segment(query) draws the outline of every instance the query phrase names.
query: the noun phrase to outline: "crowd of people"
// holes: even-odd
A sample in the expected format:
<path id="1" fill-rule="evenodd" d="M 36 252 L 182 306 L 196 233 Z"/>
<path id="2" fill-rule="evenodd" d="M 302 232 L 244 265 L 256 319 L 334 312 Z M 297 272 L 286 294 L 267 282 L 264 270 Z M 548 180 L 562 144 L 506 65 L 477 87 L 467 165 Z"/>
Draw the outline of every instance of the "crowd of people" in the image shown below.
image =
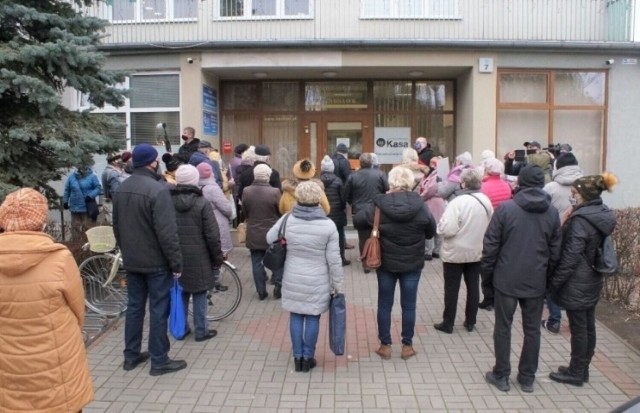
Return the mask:
<path id="1" fill-rule="evenodd" d="M 378 288 L 377 319 L 379 346 L 375 352 L 384 360 L 392 357 L 391 313 L 398 284 L 402 314 L 401 358 L 407 360 L 417 354 L 413 345 L 419 284 L 426 261 L 441 259 L 444 282 L 442 320 L 432 326 L 440 333 L 454 334 L 461 281 L 467 286 L 463 328 L 473 333 L 479 309 L 494 311 L 495 367 L 484 376 L 487 382 L 503 391 L 509 391 L 511 332 L 516 306 L 521 307 L 524 338 L 516 379 L 525 393 L 533 391 L 539 356 L 541 328 L 557 334 L 561 324 L 561 308 L 566 309 L 571 337 L 571 362 L 549 375 L 555 381 L 579 386 L 586 382 L 596 340 L 594 311 L 604 280 L 593 268 L 597 248 L 615 227 L 615 214 L 603 204 L 601 193 L 611 190 L 618 180 L 611 174 L 584 176 L 569 145 L 557 157 L 546 153 L 537 142 L 527 143 L 534 152 L 519 161 L 510 151 L 502 162 L 488 149 L 476 166 L 470 153 L 460 153 L 447 173 L 442 159 L 422 136 L 402 153 L 402 161 L 387 173 L 380 169 L 374 153 L 360 153 L 358 170 L 351 170 L 346 144 L 337 145 L 335 155 L 322 158 L 319 172 L 310 158 L 297 161 L 284 181 L 272 166 L 269 146 L 239 144 L 227 168 L 209 142 L 197 140 L 194 128 L 185 128 L 179 152 L 160 155 L 151 145 L 139 144 L 130 152 L 110 155 L 100 181 L 89 167 L 80 167 L 67 178 L 63 200 L 75 223 L 94 218 L 88 214 L 91 201 L 101 194 L 112 215 L 112 224 L 127 275 L 128 304 L 125 323 L 124 370 L 132 370 L 149 359 L 153 376 L 185 369 L 187 362 L 169 358 L 170 343 L 167 333 L 170 285 L 177 278 L 182 286 L 185 309 L 192 302 L 194 341 L 207 341 L 218 334 L 207 323 L 207 291 L 227 288 L 217 279 L 220 267 L 232 249 L 231 222 L 244 222 L 254 284 L 259 301 L 268 299 L 267 283 L 274 285 L 272 294 L 290 314 L 290 332 L 295 371 L 306 372 L 314 368 L 320 315 L 328 310 L 331 295 L 343 290 L 347 243 L 345 233 L 349 211 L 358 236 L 358 246 L 361 254 L 378 214 L 382 264 L 378 269 L 362 267 L 364 273 L 376 272 Z M 10 320 L 8 304 L 36 312 L 36 303 L 42 306 L 43 330 L 68 329 L 69 339 L 78 342 L 83 321 L 82 290 L 77 269 L 67 249 L 42 234 L 47 208 L 41 194 L 28 188 L 10 194 L 0 207 L 0 255 L 23 254 L 34 257 L 33 265 L 17 266 L 22 260 L 0 259 L 0 316 Z M 59 357 L 61 364 L 74 357 L 78 384 L 69 395 L 79 408 L 92 396 L 83 349 L 74 344 L 73 353 Z M 270 245 L 283 233 L 288 245 L 284 268 L 268 273 L 262 261 Z M 26 280 L 37 282 L 46 279 L 60 284 L 55 294 L 44 290 L 21 292 Z M 149 351 L 142 350 L 143 323 L 149 303 Z M 44 348 L 53 344 L 34 339 L 34 344 Z M 547 318 L 542 318 L 545 299 L 549 309 Z M 17 406 L 21 397 L 8 393 Z M 187 322 L 185 338 L 193 331 Z"/>

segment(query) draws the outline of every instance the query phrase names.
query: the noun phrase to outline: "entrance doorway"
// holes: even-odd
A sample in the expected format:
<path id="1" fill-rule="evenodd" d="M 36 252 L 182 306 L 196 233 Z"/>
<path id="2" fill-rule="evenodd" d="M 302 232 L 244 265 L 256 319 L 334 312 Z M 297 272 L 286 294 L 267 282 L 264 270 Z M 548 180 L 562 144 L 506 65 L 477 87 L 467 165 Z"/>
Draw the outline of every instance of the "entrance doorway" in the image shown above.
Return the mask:
<path id="1" fill-rule="evenodd" d="M 348 157 L 352 164 L 353 169 L 357 169 L 359 156 L 363 152 L 370 152 L 372 148 L 370 124 L 366 116 L 332 116 L 323 116 L 315 117 L 307 122 L 305 126 L 305 133 L 307 137 L 305 144 L 301 149 L 308 154 L 309 158 L 319 167 L 321 161 L 325 154 L 332 157 L 335 154 L 337 145 L 342 144 L 346 145 L 348 149 Z"/>

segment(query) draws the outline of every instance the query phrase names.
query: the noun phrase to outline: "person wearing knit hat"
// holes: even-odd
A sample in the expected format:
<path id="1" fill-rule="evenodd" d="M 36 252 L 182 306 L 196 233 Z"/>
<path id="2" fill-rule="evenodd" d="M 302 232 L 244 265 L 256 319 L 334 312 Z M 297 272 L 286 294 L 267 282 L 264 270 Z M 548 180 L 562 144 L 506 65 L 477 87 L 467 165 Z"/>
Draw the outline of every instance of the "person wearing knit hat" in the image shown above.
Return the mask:
<path id="1" fill-rule="evenodd" d="M 349 151 L 347 147 L 343 142 L 337 145 L 335 154 L 333 158 L 335 164 L 335 168 L 334 173 L 340 178 L 344 184 L 351 173 L 351 165 L 348 158 L 348 153 Z"/>
<path id="2" fill-rule="evenodd" d="M 152 146 L 148 144 L 138 144 L 133 150 L 132 155 L 132 165 L 134 169 L 148 166 L 157 161 L 158 153 L 156 149 Z"/>
<path id="3" fill-rule="evenodd" d="M 184 185 L 197 186 L 200 176 L 198 169 L 192 165 L 181 165 L 176 171 L 175 177 L 177 185 Z"/>
<path id="4" fill-rule="evenodd" d="M 552 181 L 548 183 L 544 186 L 544 191 L 548 193 L 551 197 L 551 203 L 558 211 L 561 225 L 565 222 L 571 212 L 572 208 L 570 201 L 571 189 L 572 184 L 579 178 L 583 176 L 583 173 L 579 166 L 576 158 L 573 153 L 568 152 L 560 155 L 555 162 L 555 169 L 552 174 Z M 561 308 L 555 302 L 553 297 L 547 295 L 545 299 L 548 309 L 548 317 L 542 320 L 542 327 L 548 331 L 555 334 L 559 333 L 561 324 L 562 316 Z"/>
<path id="5" fill-rule="evenodd" d="M 329 310 L 330 293 L 342 291 L 344 275 L 339 252 L 337 228 L 327 220 L 325 214 L 318 205 L 324 192 L 314 180 L 300 182 L 295 191 L 298 201 L 291 213 L 283 217 L 271 226 L 266 235 L 266 241 L 273 244 L 278 238 L 278 234 L 282 225 L 284 234 L 287 240 L 287 255 L 285 263 L 282 290 L 282 308 L 290 312 L 289 329 L 294 360 L 294 368 L 296 372 L 308 372 L 316 366 L 315 355 L 321 314 Z"/>
<path id="6" fill-rule="evenodd" d="M 562 234 L 558 212 L 551 204 L 550 196 L 542 190 L 545 178 L 543 169 L 537 165 L 527 165 L 521 169 L 518 178 L 519 185 L 512 199 L 505 201 L 495 210 L 484 236 L 481 266 L 483 275 L 483 282 L 493 287 L 493 305 L 496 313 L 493 333 L 495 361 L 493 369 L 485 374 L 485 380 L 499 390 L 507 392 L 510 388 L 509 378 L 511 371 L 511 333 L 515 310 L 520 307 L 524 337 L 519 359 L 517 380 L 523 392 L 533 392 L 540 351 L 540 333 L 548 273 L 558 261 L 562 244 Z"/>
<path id="7" fill-rule="evenodd" d="M 82 332 L 85 316 L 83 283 L 75 259 L 67 247 L 54 241 L 49 235 L 43 232 L 48 213 L 47 200 L 42 194 L 32 188 L 21 188 L 7 195 L 0 207 L 0 227 L 5 231 L 0 234 L 0 312 L 2 316 L 2 334 L 1 347 L 3 362 L 0 389 L 2 396 L 2 410 L 41 412 L 54 410 L 61 411 L 78 412 L 95 398 Z"/>
<path id="8" fill-rule="evenodd" d="M 605 205 L 601 197 L 603 191 L 612 191 L 618 181 L 615 175 L 606 172 L 600 175 L 585 176 L 576 180 L 572 185 L 571 194 L 575 204 L 570 215 L 563 228 L 562 250 L 559 261 L 549 279 L 548 288 L 560 306 L 566 309 L 571 337 L 570 362 L 568 366 L 561 366 L 555 371 L 549 374 L 550 380 L 581 387 L 589 378 L 589 367 L 595 351 L 596 341 L 595 310 L 600 297 L 604 282 L 603 274 L 598 272 L 594 267 L 598 252 L 602 247 L 605 239 L 612 234 L 616 226 L 616 213 Z"/>
<path id="9" fill-rule="evenodd" d="M 282 182 L 282 186 L 283 192 L 279 204 L 279 211 L 283 215 L 291 210 L 296 203 L 295 190 L 298 184 L 301 182 L 312 180 L 318 184 L 323 189 L 323 183 L 318 179 L 313 178 L 315 175 L 316 170 L 314 164 L 308 159 L 304 159 L 296 162 L 293 167 L 293 171 L 294 179 L 287 179 Z M 330 204 L 324 192 L 322 194 L 321 205 L 326 214 L 329 214 L 330 210 Z"/>
<path id="10" fill-rule="evenodd" d="M 183 289 L 184 313 L 188 314 L 189 301 L 193 303 L 193 322 L 196 342 L 206 341 L 216 336 L 218 331 L 209 328 L 207 317 L 209 302 L 207 298 L 209 291 L 216 287 L 215 270 L 220 268 L 223 263 L 223 253 L 221 247 L 221 238 L 218 226 L 210 202 L 204 197 L 201 189 L 198 185 L 200 177 L 199 170 L 192 165 L 181 165 L 176 172 L 176 178 L 177 186 L 170 191 L 175 210 L 181 253 L 184 258 L 183 269 L 179 281 Z M 192 332 L 187 322 L 186 330 L 182 340 Z M 213 186 L 217 187 L 214 181 Z"/>
<path id="11" fill-rule="evenodd" d="M 272 186 L 270 182 L 273 176 L 271 168 L 265 163 L 255 164 L 253 170 L 246 171 L 252 174 L 251 184 L 243 189 L 241 198 L 243 214 L 246 219 L 246 247 L 250 250 L 254 283 L 260 300 L 264 300 L 268 295 L 266 288 L 266 280 L 267 274 L 262 260 L 269 245 L 266 240 L 267 231 L 279 220 L 278 204 L 281 194 L 279 189 Z M 272 281 L 275 285 L 273 292 L 275 299 L 281 298 L 282 269 L 273 272 Z"/>
<path id="12" fill-rule="evenodd" d="M 254 168 L 253 172 L 254 176 L 254 180 L 260 182 L 269 182 L 270 177 L 272 173 L 272 169 L 266 164 L 259 164 Z"/>
<path id="13" fill-rule="evenodd" d="M 175 173 L 179 166 L 182 164 L 178 157 L 173 155 L 170 153 L 166 153 L 162 155 L 162 160 L 165 164 L 166 170 L 164 176 L 167 182 L 176 186 Z"/>
<path id="14" fill-rule="evenodd" d="M 199 164 L 196 168 L 199 174 L 199 179 L 201 180 L 205 180 L 210 179 L 213 174 L 212 166 L 207 163 L 204 162 Z"/>
<path id="15" fill-rule="evenodd" d="M 343 266 L 348 265 L 352 262 L 346 258 L 345 252 L 346 246 L 345 227 L 347 224 L 346 207 L 346 203 L 342 194 L 344 185 L 341 179 L 334 173 L 335 167 L 334 160 L 325 154 L 321 162 L 321 171 L 320 180 L 323 185 L 325 194 L 330 206 L 330 210 L 327 215 L 334 223 L 338 231 L 340 254 Z"/>
<path id="16" fill-rule="evenodd" d="M 180 277 L 183 263 L 175 211 L 168 185 L 156 171 L 159 163 L 156 150 L 149 145 L 141 144 L 134 148 L 133 159 L 138 167 L 134 169 L 130 177 L 123 181 L 113 200 L 113 227 L 115 238 L 120 249 L 127 276 L 128 307 L 125 316 L 124 341 L 125 345 L 123 370 L 128 371 L 133 370 L 149 359 L 151 364 L 150 375 L 157 376 L 185 369 L 188 364 L 183 360 L 173 360 L 169 358 L 170 342 L 168 336 L 169 292 L 174 277 Z M 148 321 L 148 352 L 141 352 L 147 307 L 149 308 Z"/>
<path id="17" fill-rule="evenodd" d="M 0 206 L 0 228 L 6 232 L 25 231 L 42 231 L 47 218 L 48 208 L 46 197 L 34 189 L 28 188 L 23 188 L 9 194 Z"/>

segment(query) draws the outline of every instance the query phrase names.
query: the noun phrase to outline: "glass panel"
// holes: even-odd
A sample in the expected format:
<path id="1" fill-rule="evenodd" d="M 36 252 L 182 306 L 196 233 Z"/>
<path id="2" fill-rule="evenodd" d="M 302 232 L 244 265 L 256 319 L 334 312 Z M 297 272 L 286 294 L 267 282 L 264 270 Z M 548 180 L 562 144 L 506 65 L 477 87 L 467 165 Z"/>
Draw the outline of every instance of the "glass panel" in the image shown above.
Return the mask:
<path id="1" fill-rule="evenodd" d="M 293 165 L 298 159 L 298 141 L 297 137 L 298 131 L 298 121 L 296 115 L 268 115 L 263 120 L 263 131 L 264 143 L 271 149 L 270 163 L 272 167 L 279 171 L 281 178 L 291 178 Z"/>
<path id="2" fill-rule="evenodd" d="M 555 75 L 555 86 L 554 95 L 555 105 L 604 105 L 605 99 L 605 74 L 601 72 L 557 72 Z"/>
<path id="3" fill-rule="evenodd" d="M 454 93 L 453 82 L 416 82 L 416 111 L 433 110 L 454 110 Z"/>
<path id="4" fill-rule="evenodd" d="M 167 124 L 167 132 L 173 145 L 178 144 L 178 136 L 180 136 L 180 116 L 179 112 L 152 112 L 148 113 L 131 113 L 131 128 L 132 146 L 142 143 L 147 143 L 165 148 L 162 140 L 164 135 L 162 130 L 157 130 L 156 125 L 163 122 Z"/>
<path id="5" fill-rule="evenodd" d="M 385 82 L 374 82 L 373 88 L 374 100 L 374 107 L 376 111 L 411 111 L 412 83 L 411 82 L 401 81 L 396 82 L 390 81 Z"/>
<path id="6" fill-rule="evenodd" d="M 252 16 L 276 16 L 276 0 L 252 0 Z"/>
<path id="7" fill-rule="evenodd" d="M 424 136 L 431 145 L 434 152 L 436 154 L 453 159 L 455 155 L 454 140 L 454 114 L 440 114 L 436 113 L 430 115 L 428 114 L 416 116 L 416 136 Z"/>
<path id="8" fill-rule="evenodd" d="M 296 111 L 298 107 L 298 82 L 265 82 L 263 85 L 263 108 L 267 111 Z"/>
<path id="9" fill-rule="evenodd" d="M 138 4 L 129 0 L 113 0 L 112 21 L 130 21 L 135 19 L 135 6 Z"/>
<path id="10" fill-rule="evenodd" d="M 142 0 L 142 19 L 145 20 L 166 19 L 166 0 Z"/>
<path id="11" fill-rule="evenodd" d="M 228 17 L 243 16 L 244 12 L 244 0 L 220 0 L 220 17 Z"/>
<path id="12" fill-rule="evenodd" d="M 496 158 L 500 159 L 503 155 L 512 150 L 519 149 L 523 149 L 523 143 L 526 141 L 537 140 L 543 147 L 547 147 L 548 139 L 548 111 L 544 110 L 499 110 L 497 129 L 498 133 Z"/>
<path id="13" fill-rule="evenodd" d="M 294 16 L 298 15 L 302 16 L 306 16 L 310 15 L 309 8 L 309 0 L 285 0 L 285 15 L 290 16 Z"/>
<path id="14" fill-rule="evenodd" d="M 174 18 L 197 18 L 197 0 L 174 0 Z"/>
<path id="15" fill-rule="evenodd" d="M 222 127 L 221 135 L 225 141 L 232 141 L 232 148 L 241 143 L 251 144 L 256 145 L 259 134 L 259 120 L 257 115 L 253 113 L 247 114 L 227 114 L 223 115 L 221 127 Z"/>
<path id="16" fill-rule="evenodd" d="M 224 84 L 222 91 L 223 95 L 224 109 L 256 109 L 258 100 L 257 84 Z"/>
<path id="17" fill-rule="evenodd" d="M 375 127 L 410 127 L 410 114 L 376 114 L 375 119 Z"/>
<path id="18" fill-rule="evenodd" d="M 118 113 L 116 114 L 93 114 L 90 116 L 97 116 L 107 118 L 111 118 L 113 123 L 108 129 L 105 134 L 111 138 L 118 143 L 120 149 L 126 148 L 126 131 L 127 127 L 126 122 L 126 113 Z"/>
<path id="19" fill-rule="evenodd" d="M 317 122 L 310 122 L 309 126 L 310 154 L 310 159 L 315 160 L 317 166 L 320 161 L 317 157 L 317 153 L 318 131 L 318 127 Z M 316 170 L 319 170 L 318 166 Z"/>
<path id="20" fill-rule="evenodd" d="M 367 82 L 310 82 L 305 84 L 305 110 L 310 111 L 339 110 L 366 110 L 368 106 L 367 103 Z"/>
<path id="21" fill-rule="evenodd" d="M 516 73 L 504 73 L 500 75 L 500 96 L 499 101 L 502 103 L 547 103 L 547 83 L 548 79 L 546 74 Z"/>
<path id="22" fill-rule="evenodd" d="M 572 110 L 558 110 L 554 112 L 554 143 L 568 143 L 573 147 L 573 151 L 577 158 L 580 166 L 587 175 L 601 173 L 601 165 L 603 141 L 604 119 L 604 111 L 598 110 L 589 111 L 583 110 L 578 111 Z"/>
<path id="23" fill-rule="evenodd" d="M 360 154 L 362 153 L 362 122 L 327 122 L 327 153 L 331 155 L 335 153 L 336 147 L 339 143 L 344 143 L 349 148 L 348 157 L 350 159 L 358 159 Z"/>
<path id="24" fill-rule="evenodd" d="M 390 6 L 391 0 L 366 0 L 361 2 L 362 12 L 363 17 L 386 17 L 390 16 Z"/>
<path id="25" fill-rule="evenodd" d="M 398 15 L 401 17 L 420 17 L 424 16 L 425 12 L 424 7 L 424 0 L 405 0 L 403 1 L 398 1 Z"/>
<path id="26" fill-rule="evenodd" d="M 179 75 L 150 75 L 146 76 L 132 76 L 130 79 L 130 88 L 129 92 L 131 108 L 160 107 L 174 107 L 176 108 L 180 106 L 179 97 Z"/>

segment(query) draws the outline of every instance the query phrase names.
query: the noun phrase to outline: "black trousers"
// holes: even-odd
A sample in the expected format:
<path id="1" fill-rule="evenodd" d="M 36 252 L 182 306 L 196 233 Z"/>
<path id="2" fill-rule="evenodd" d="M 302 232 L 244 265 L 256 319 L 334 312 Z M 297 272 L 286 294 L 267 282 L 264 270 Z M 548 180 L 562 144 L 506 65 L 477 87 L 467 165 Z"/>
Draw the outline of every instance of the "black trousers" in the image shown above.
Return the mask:
<path id="1" fill-rule="evenodd" d="M 493 304 L 494 300 L 493 279 L 487 275 L 483 273 L 481 275 L 481 288 L 483 296 L 483 301 L 488 303 Z"/>
<path id="2" fill-rule="evenodd" d="M 345 226 L 336 224 L 337 229 L 339 237 L 339 245 L 340 255 L 343 261 L 345 260 L 345 241 L 346 243 L 345 234 Z"/>
<path id="3" fill-rule="evenodd" d="M 596 342 L 595 317 L 595 306 L 586 310 L 566 310 L 569 321 L 571 336 L 571 359 L 569 367 L 570 374 L 577 376 L 582 377 L 585 371 L 587 371 L 595 350 Z"/>
<path id="4" fill-rule="evenodd" d="M 455 322 L 459 292 L 462 278 L 464 277 L 467 293 L 465 311 L 465 322 L 471 325 L 475 325 L 478 311 L 479 297 L 480 262 L 460 263 L 453 263 L 443 262 L 444 292 L 444 300 L 443 323 L 448 328 L 452 328 Z"/>
<path id="5" fill-rule="evenodd" d="M 522 324 L 524 339 L 518 367 L 518 382 L 526 384 L 533 384 L 538 365 L 540 346 L 540 333 L 544 296 L 533 298 L 518 298 L 505 295 L 496 289 L 494 299 L 495 323 L 493 336 L 496 361 L 493 371 L 498 377 L 509 377 L 511 370 L 510 360 L 511 348 L 511 330 L 514 314 L 518 304 L 520 304 L 522 316 Z"/>

